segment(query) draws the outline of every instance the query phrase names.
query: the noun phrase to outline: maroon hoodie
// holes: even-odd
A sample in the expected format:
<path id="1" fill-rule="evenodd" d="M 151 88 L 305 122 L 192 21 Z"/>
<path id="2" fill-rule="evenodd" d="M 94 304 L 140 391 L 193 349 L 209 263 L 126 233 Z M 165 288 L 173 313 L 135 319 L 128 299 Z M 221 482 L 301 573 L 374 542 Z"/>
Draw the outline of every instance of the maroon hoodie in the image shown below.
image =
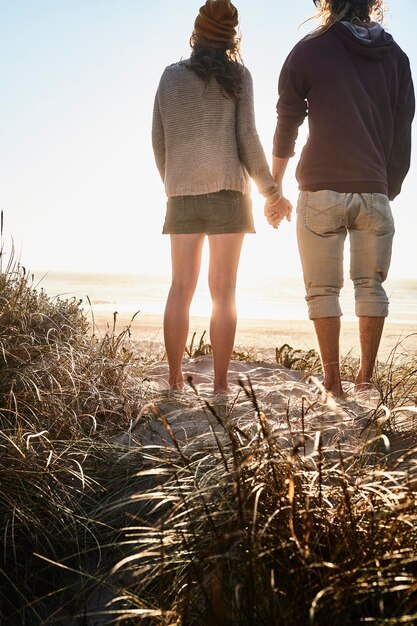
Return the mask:
<path id="1" fill-rule="evenodd" d="M 304 39 L 295 46 L 284 63 L 279 80 L 278 120 L 274 140 L 274 155 L 283 158 L 293 156 L 298 128 L 308 115 L 309 135 L 297 168 L 297 178 L 300 189 L 313 191 L 325 189 L 351 193 L 384 193 L 392 199 L 399 193 L 410 164 L 411 138 L 411 126 L 415 106 L 413 86 L 408 58 L 390 35 L 376 24 L 368 38 L 361 37 L 345 24 L 337 23 L 318 36 Z"/>

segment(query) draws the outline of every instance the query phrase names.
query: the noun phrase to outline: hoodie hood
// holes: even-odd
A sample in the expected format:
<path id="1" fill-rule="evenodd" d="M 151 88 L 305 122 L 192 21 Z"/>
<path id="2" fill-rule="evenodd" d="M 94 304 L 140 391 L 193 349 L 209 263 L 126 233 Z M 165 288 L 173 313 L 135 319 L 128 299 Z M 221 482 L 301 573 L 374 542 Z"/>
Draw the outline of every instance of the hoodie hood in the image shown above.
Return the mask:
<path id="1" fill-rule="evenodd" d="M 348 48 L 351 52 L 361 56 L 366 57 L 371 60 L 379 61 L 386 57 L 392 50 L 395 44 L 393 39 L 376 21 L 361 25 L 348 22 L 337 22 L 332 27 L 344 46 Z"/>
<path id="2" fill-rule="evenodd" d="M 381 36 L 383 32 L 382 26 L 376 22 L 371 22 L 368 24 L 358 24 L 346 21 L 341 22 L 354 33 L 363 43 L 370 44 L 377 41 Z"/>

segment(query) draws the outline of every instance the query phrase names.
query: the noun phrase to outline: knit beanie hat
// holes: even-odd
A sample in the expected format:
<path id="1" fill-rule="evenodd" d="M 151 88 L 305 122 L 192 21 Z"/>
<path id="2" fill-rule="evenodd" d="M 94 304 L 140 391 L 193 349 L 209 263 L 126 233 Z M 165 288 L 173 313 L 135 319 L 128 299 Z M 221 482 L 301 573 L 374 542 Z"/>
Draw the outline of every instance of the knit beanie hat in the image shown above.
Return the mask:
<path id="1" fill-rule="evenodd" d="M 238 14 L 236 7 L 232 4 L 230 0 L 207 0 L 204 6 L 200 8 L 199 14 L 195 21 L 194 32 L 198 40 L 206 42 L 211 46 L 220 48 L 227 47 L 227 44 L 233 42 L 237 36 Z"/>

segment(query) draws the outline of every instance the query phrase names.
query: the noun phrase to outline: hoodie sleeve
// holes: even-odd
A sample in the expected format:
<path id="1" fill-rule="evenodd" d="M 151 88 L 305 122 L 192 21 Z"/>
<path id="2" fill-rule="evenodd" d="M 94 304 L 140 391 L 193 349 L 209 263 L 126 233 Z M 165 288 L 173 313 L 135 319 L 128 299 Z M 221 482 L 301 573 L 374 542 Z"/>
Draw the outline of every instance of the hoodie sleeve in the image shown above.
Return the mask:
<path id="1" fill-rule="evenodd" d="M 415 110 L 415 98 L 412 77 L 408 58 L 404 55 L 405 59 L 404 66 L 397 104 L 394 123 L 394 136 L 392 148 L 389 157 L 387 169 L 389 198 L 392 200 L 400 193 L 403 181 L 410 167 L 411 147 L 411 126 Z"/>
<path id="2" fill-rule="evenodd" d="M 307 115 L 308 108 L 307 99 L 307 92 L 304 82 L 304 73 L 302 69 L 303 65 L 300 58 L 300 49 L 297 45 L 287 58 L 283 66 L 280 74 L 278 86 L 277 121 L 276 129 L 274 137 L 273 150 L 274 156 L 282 158 L 292 157 L 294 154 L 295 143 L 298 135 L 298 130 Z"/>
<path id="3" fill-rule="evenodd" d="M 155 99 L 154 104 L 152 126 L 152 142 L 155 159 L 162 181 L 165 179 L 165 139 L 163 123 L 159 103 L 159 87 Z"/>

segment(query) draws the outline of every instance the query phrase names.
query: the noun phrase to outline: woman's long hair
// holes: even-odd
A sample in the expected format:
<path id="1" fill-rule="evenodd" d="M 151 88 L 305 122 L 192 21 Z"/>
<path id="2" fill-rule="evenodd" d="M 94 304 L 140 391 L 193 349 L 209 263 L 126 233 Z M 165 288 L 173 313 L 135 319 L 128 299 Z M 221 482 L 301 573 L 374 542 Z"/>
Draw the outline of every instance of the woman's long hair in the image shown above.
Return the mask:
<path id="1" fill-rule="evenodd" d="M 209 42 L 202 42 L 194 32 L 190 40 L 192 51 L 187 67 L 198 75 L 204 82 L 206 87 L 213 76 L 219 85 L 224 96 L 229 97 L 236 101 L 240 98 L 243 74 L 243 66 L 239 52 L 240 48 L 240 40 L 238 39 L 232 42 L 226 47 L 219 48 L 210 46 Z"/>
<path id="2" fill-rule="evenodd" d="M 379 22 L 383 22 L 383 8 L 384 4 L 383 0 L 370 0 L 366 3 L 359 3 L 348 0 L 321 0 L 319 4 L 319 13 L 313 18 L 321 19 L 321 25 L 310 35 L 314 37 L 328 30 L 335 23 L 341 21 L 347 21 L 360 24 L 368 23 L 372 20 Z"/>

